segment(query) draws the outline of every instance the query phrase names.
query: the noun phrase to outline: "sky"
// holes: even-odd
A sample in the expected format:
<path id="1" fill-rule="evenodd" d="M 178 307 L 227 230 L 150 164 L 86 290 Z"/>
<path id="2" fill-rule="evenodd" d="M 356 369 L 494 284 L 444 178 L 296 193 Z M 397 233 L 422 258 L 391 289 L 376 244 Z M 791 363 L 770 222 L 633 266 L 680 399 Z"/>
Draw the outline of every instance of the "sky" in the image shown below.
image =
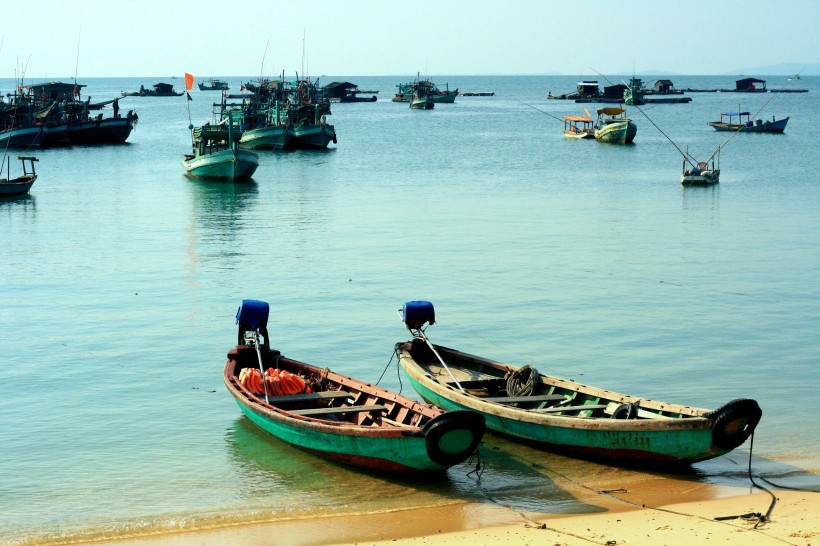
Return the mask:
<path id="1" fill-rule="evenodd" d="M 288 74 L 365 76 L 421 74 L 432 75 L 541 74 L 587 75 L 596 72 L 620 74 L 657 72 L 694 75 L 731 74 L 740 69 L 785 63 L 820 64 L 820 0 L 582 0 L 193 0 L 83 1 L 40 0 L 24 9 L 0 9 L 0 78 L 50 79 L 139 76 L 179 76 L 188 71 L 203 80 L 208 77 Z"/>

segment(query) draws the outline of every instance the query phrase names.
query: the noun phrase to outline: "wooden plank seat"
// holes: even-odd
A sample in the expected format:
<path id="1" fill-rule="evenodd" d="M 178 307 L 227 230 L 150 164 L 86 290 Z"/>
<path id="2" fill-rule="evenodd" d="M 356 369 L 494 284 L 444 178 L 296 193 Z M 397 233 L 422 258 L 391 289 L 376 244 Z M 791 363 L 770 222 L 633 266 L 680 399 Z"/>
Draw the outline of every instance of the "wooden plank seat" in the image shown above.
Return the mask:
<path id="1" fill-rule="evenodd" d="M 269 403 L 273 404 L 292 403 L 313 401 L 326 400 L 332 400 L 342 398 L 348 398 L 352 396 L 351 394 L 345 391 L 321 391 L 321 392 L 297 394 L 284 395 L 268 396 Z M 263 400 L 265 400 L 265 395 L 263 394 L 258 396 Z"/>
<path id="2" fill-rule="evenodd" d="M 289 411 L 291 413 L 297 415 L 314 417 L 324 415 L 329 415 L 341 413 L 346 413 L 369 412 L 376 411 L 381 412 L 389 410 L 385 405 L 363 405 L 361 406 L 346 406 L 321 408 L 305 409 Z"/>
<path id="3" fill-rule="evenodd" d="M 578 412 L 586 410 L 602 410 L 607 408 L 607 405 L 601 404 L 591 404 L 587 405 L 567 406 L 561 406 L 530 410 L 541 413 L 549 413 Z"/>
<path id="4" fill-rule="evenodd" d="M 546 394 L 544 395 L 520 396 L 492 397 L 481 398 L 485 401 L 503 404 L 534 402 L 545 402 L 562 401 L 566 399 L 567 397 L 563 395 L 551 394 Z"/>

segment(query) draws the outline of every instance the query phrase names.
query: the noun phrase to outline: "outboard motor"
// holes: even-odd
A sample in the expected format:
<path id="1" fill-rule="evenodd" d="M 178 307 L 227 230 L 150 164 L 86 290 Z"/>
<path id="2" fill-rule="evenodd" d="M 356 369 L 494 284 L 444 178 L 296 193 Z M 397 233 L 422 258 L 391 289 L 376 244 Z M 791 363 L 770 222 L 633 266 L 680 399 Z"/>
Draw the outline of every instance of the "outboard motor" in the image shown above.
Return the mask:
<path id="1" fill-rule="evenodd" d="M 236 319 L 238 326 L 238 345 L 257 346 L 261 345 L 267 349 L 269 343 L 267 330 L 266 328 L 269 316 L 269 304 L 263 301 L 246 299 L 242 301 L 241 305 L 237 312 Z M 260 343 L 259 336 L 264 337 L 264 341 Z"/>
<path id="2" fill-rule="evenodd" d="M 431 325 L 435 323 L 435 311 L 432 303 L 428 301 L 411 301 L 405 303 L 402 312 L 402 320 L 408 329 L 413 330 L 421 330 L 427 324 Z"/>

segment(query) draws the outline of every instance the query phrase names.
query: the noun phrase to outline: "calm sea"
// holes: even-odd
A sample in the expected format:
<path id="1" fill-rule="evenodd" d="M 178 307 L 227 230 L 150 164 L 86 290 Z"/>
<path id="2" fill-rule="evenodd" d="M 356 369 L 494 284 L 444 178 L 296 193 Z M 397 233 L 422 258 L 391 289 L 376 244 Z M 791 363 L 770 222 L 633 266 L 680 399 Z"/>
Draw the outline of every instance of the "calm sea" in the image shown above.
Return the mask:
<path id="1" fill-rule="evenodd" d="M 427 299 L 435 304 L 439 322 L 427 331 L 434 342 L 631 394 L 714 409 L 740 396 L 757 399 L 765 412 L 754 441 L 754 472 L 778 484 L 818 488 L 820 464 L 820 178 L 820 77 L 806 77 L 788 86 L 811 89 L 798 94 L 698 93 L 690 104 L 646 106 L 643 112 L 682 148 L 705 160 L 728 136 L 705 125 L 724 111 L 763 109 L 760 118 L 792 116 L 784 135 L 737 134 L 720 156 L 721 182 L 713 188 L 685 188 L 680 185 L 681 155 L 637 109 L 629 109 L 639 128 L 632 147 L 564 139 L 558 116 L 583 113 L 583 105 L 545 98 L 575 89 L 576 77 L 434 77 L 436 83 L 465 91 L 495 91 L 494 97 L 463 97 L 429 111 L 413 111 L 389 98 L 411 76 L 379 77 L 321 77 L 321 84 L 343 79 L 380 92 L 378 103 L 332 105 L 339 143 L 322 152 L 262 153 L 254 180 L 240 185 L 188 180 L 179 162 L 190 145 L 188 123 L 206 123 L 218 94 L 194 90 L 192 99 L 126 97 L 120 111 L 137 110 L 140 122 L 125 145 L 36 150 L 38 179 L 28 197 L 0 201 L 0 542 L 7 544 L 100 537 L 147 530 L 373 511 L 464 501 L 493 502 L 545 513 L 595 511 L 576 497 L 577 488 L 606 476 L 629 481 L 636 473 L 569 459 L 488 437 L 481 449 L 485 469 L 480 481 L 471 473 L 476 461 L 453 468 L 440 482 L 415 482 L 375 476 L 335 465 L 271 439 L 249 425 L 221 383 L 225 354 L 236 341 L 234 314 L 243 297 L 269 301 L 273 344 L 286 355 L 373 382 L 413 395 L 391 360 L 393 344 L 408 337 L 395 312 L 406 300 Z M 681 481 L 745 485 L 750 442 L 726 457 L 696 465 Z M 84 79 L 84 95 L 96 102 L 163 81 L 184 87 L 182 78 Z M 677 88 L 733 88 L 734 77 L 673 77 Z M 768 77 L 769 88 L 782 87 L 785 79 Z M 234 91 L 248 79 L 226 78 Z M 3 95 L 15 85 L 0 79 Z"/>

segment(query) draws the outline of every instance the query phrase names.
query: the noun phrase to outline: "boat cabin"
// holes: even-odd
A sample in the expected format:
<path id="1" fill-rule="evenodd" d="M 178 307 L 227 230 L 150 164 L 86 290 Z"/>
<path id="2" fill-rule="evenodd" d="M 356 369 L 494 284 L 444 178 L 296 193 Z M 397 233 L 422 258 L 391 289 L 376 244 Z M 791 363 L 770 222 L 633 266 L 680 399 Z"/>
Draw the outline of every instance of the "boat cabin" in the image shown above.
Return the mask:
<path id="1" fill-rule="evenodd" d="M 80 95 L 80 89 L 87 86 L 82 84 L 55 82 L 50 82 L 48 83 L 36 84 L 28 85 L 27 88 L 32 96 L 39 99 L 56 101 L 71 100 Z"/>
<path id="2" fill-rule="evenodd" d="M 355 96 L 358 92 L 358 86 L 350 82 L 332 82 L 324 86 L 324 89 L 327 97 L 331 99 L 340 99 L 347 96 Z"/>
<path id="3" fill-rule="evenodd" d="M 746 92 L 767 92 L 766 81 L 754 78 L 745 78 L 736 81 L 736 87 L 735 91 Z"/>
<path id="4" fill-rule="evenodd" d="M 174 89 L 172 84 L 164 83 L 158 83 L 153 85 L 155 93 L 160 94 L 175 94 Z"/>
<path id="5" fill-rule="evenodd" d="M 607 86 L 604 89 L 604 99 L 623 100 L 625 90 L 629 87 L 623 84 L 615 84 L 617 85 Z"/>
<path id="6" fill-rule="evenodd" d="M 577 87 L 576 88 L 579 98 L 596 98 L 601 95 L 599 85 L 597 81 L 582 81 L 577 83 Z"/>
<path id="7" fill-rule="evenodd" d="M 661 80 L 657 80 L 654 86 L 655 93 L 662 94 L 667 94 L 671 93 L 675 91 L 674 86 L 672 81 L 667 79 L 663 79 Z"/>
<path id="8" fill-rule="evenodd" d="M 597 109 L 597 113 L 598 117 L 596 126 L 601 127 L 606 124 L 615 122 L 628 121 L 625 109 L 618 107 L 606 107 Z"/>

